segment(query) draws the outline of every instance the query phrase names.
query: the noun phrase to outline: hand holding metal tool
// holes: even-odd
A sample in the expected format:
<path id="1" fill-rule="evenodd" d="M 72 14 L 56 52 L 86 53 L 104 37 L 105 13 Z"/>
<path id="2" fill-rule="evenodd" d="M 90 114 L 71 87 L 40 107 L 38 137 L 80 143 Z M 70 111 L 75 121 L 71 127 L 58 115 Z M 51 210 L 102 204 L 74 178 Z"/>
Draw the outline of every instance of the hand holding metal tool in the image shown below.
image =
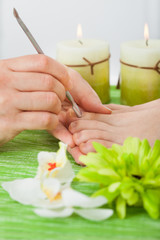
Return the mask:
<path id="1" fill-rule="evenodd" d="M 34 47 L 38 53 L 39 54 L 44 54 L 44 53 L 36 41 L 31 33 L 22 20 L 19 16 L 19 15 L 15 8 L 13 9 L 13 13 L 19 24 L 27 36 Z M 82 115 L 81 111 L 76 103 L 73 98 L 69 91 L 66 91 L 66 95 L 69 100 L 72 104 L 72 107 L 74 111 L 76 114 L 76 116 L 80 118 Z"/>

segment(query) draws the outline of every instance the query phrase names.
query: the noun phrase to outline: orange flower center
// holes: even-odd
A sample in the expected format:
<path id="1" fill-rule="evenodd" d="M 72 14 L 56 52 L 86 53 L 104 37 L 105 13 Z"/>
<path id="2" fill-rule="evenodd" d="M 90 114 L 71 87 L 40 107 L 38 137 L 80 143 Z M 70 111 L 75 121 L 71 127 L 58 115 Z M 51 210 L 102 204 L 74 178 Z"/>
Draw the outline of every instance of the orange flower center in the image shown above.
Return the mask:
<path id="1" fill-rule="evenodd" d="M 49 166 L 48 171 L 50 171 L 56 168 L 56 163 L 48 163 Z"/>

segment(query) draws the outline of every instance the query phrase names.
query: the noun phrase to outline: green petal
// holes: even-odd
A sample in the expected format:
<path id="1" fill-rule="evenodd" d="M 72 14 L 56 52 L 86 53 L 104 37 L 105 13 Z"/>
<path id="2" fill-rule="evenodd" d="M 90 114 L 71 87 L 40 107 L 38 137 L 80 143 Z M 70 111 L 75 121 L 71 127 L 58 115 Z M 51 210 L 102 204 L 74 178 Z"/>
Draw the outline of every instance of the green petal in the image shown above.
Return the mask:
<path id="1" fill-rule="evenodd" d="M 114 192 L 120 187 L 121 183 L 122 182 L 116 182 L 112 184 L 108 187 L 108 191 L 110 192 Z"/>
<path id="2" fill-rule="evenodd" d="M 114 150 L 117 154 L 118 156 L 122 155 L 123 151 L 123 147 L 122 146 L 117 144 L 113 144 L 112 146 L 112 150 Z"/>
<path id="3" fill-rule="evenodd" d="M 130 176 L 131 177 L 133 175 L 140 175 L 139 171 L 138 162 L 139 161 L 136 161 L 135 155 L 132 153 L 129 154 L 125 153 L 122 155 L 122 157 L 124 160 L 126 167 L 126 174 Z"/>
<path id="4" fill-rule="evenodd" d="M 93 144 L 92 142 L 93 146 L 98 153 L 103 154 L 108 153 L 108 149 L 103 145 L 97 142 L 93 142 Z"/>
<path id="5" fill-rule="evenodd" d="M 142 184 L 136 183 L 135 182 L 134 187 L 135 189 L 138 193 L 143 194 L 144 192 L 144 186 Z"/>
<path id="6" fill-rule="evenodd" d="M 143 201 L 143 205 L 146 210 L 150 216 L 151 218 L 156 219 L 159 217 L 160 209 L 160 201 L 159 197 L 160 195 L 158 191 L 156 190 L 149 189 L 145 191 L 142 197 Z"/>
<path id="7" fill-rule="evenodd" d="M 123 152 L 127 153 L 131 153 L 135 155 L 136 156 L 138 155 L 141 144 L 141 142 L 139 138 L 128 137 L 124 142 L 123 147 Z"/>
<path id="8" fill-rule="evenodd" d="M 80 161 L 84 163 L 86 166 L 97 169 L 106 168 L 108 166 L 107 162 L 103 159 L 101 155 L 97 153 L 88 153 L 85 157 L 84 155 L 80 157 Z"/>
<path id="9" fill-rule="evenodd" d="M 144 179 L 143 184 L 146 189 L 147 187 L 150 188 L 160 188 L 160 176 L 158 176 L 152 179 Z"/>
<path id="10" fill-rule="evenodd" d="M 153 166 L 151 167 L 156 170 L 156 174 L 159 175 L 160 173 L 160 155 L 154 162 Z"/>
<path id="11" fill-rule="evenodd" d="M 123 188 L 121 191 L 121 196 L 126 200 L 130 199 L 132 197 L 134 190 L 131 186 L 130 188 L 126 187 L 128 188 Z"/>
<path id="12" fill-rule="evenodd" d="M 102 158 L 108 162 L 106 163 L 113 165 L 117 163 L 117 153 L 112 150 L 113 149 L 108 149 L 101 144 L 96 142 L 94 142 L 92 143 L 96 151 L 101 154 Z"/>
<path id="13" fill-rule="evenodd" d="M 148 156 L 149 159 L 152 164 L 159 156 L 160 158 L 160 140 L 156 140 L 152 150 L 150 152 Z"/>
<path id="14" fill-rule="evenodd" d="M 141 145 L 139 151 L 139 158 L 140 162 L 142 158 L 143 160 L 143 157 L 147 156 L 149 152 L 151 149 L 151 148 L 147 139 L 143 139 L 141 143 Z"/>
<path id="15" fill-rule="evenodd" d="M 126 215 L 126 201 L 120 196 L 119 196 L 116 201 L 116 210 L 119 217 L 119 218 L 124 219 Z"/>
<path id="16" fill-rule="evenodd" d="M 141 161 L 140 169 L 140 173 L 143 175 L 147 175 L 146 174 L 151 167 L 151 164 L 149 159 L 147 158 L 149 157 L 144 157 Z"/>
<path id="17" fill-rule="evenodd" d="M 144 139 L 141 144 L 141 146 L 139 152 L 139 165 L 141 169 L 141 164 L 143 166 L 145 163 L 148 155 L 151 149 L 151 148 L 147 139 Z"/>
<path id="18" fill-rule="evenodd" d="M 131 196 L 129 196 L 131 197 L 127 199 L 127 202 L 129 206 L 135 205 L 139 200 L 139 194 L 135 192 L 133 192 Z"/>
<path id="19" fill-rule="evenodd" d="M 121 178 L 120 177 L 116 172 L 116 170 L 115 172 L 112 168 L 106 167 L 108 168 L 103 168 L 99 170 L 98 169 L 98 173 L 102 175 L 109 176 L 116 180 L 117 178 L 117 180 Z"/>
<path id="20" fill-rule="evenodd" d="M 106 176 L 101 175 L 94 169 L 90 169 L 92 168 L 84 167 L 86 168 L 82 168 L 76 176 L 77 179 L 83 182 L 91 182 L 98 183 L 104 185 L 110 185 L 108 184 L 112 183 L 112 179 Z"/>
<path id="21" fill-rule="evenodd" d="M 112 203 L 110 202 L 114 201 L 114 199 L 118 196 L 120 192 L 118 188 L 117 191 L 113 192 L 109 192 L 108 189 L 108 187 L 104 187 L 106 188 L 103 188 L 97 191 L 92 195 L 93 197 L 102 196 L 106 197 L 108 201 L 108 203 Z"/>
<path id="22" fill-rule="evenodd" d="M 148 160 L 149 164 L 148 171 L 146 171 L 145 178 L 148 179 L 153 179 L 160 175 L 160 157 L 157 157 L 159 158 L 155 158 L 153 161 L 150 159 Z"/>

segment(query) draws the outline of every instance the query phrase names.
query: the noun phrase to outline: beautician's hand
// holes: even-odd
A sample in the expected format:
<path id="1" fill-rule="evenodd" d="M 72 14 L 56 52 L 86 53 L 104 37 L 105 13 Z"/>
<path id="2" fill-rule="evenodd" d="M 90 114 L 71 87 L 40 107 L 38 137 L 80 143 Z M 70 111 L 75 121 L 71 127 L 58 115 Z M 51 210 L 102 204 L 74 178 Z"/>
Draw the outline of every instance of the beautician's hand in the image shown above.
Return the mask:
<path id="1" fill-rule="evenodd" d="M 58 119 L 58 115 L 61 110 L 61 103 L 65 98 L 65 91 L 70 90 L 71 86 L 70 78 L 68 72 L 64 66 L 52 59 L 43 55 L 33 55 L 29 56 L 25 56 L 6 60 L 0 60 L 0 144 L 2 144 L 13 138 L 23 130 L 41 129 L 54 130 L 59 121 Z"/>
<path id="2" fill-rule="evenodd" d="M 98 96 L 95 92 L 90 86 L 81 76 L 79 73 L 69 68 L 68 67 L 68 72 L 73 86 L 71 91 L 70 91 L 75 100 L 79 106 L 88 112 L 92 112 L 106 114 L 110 114 L 112 111 L 108 108 L 103 105 L 102 104 Z M 71 147 L 75 145 L 71 134 L 66 128 L 65 126 L 64 126 L 67 121 L 65 114 L 61 114 L 60 119 L 63 124 L 59 123 L 56 129 L 50 132 L 56 137 L 62 141 L 66 143 Z"/>

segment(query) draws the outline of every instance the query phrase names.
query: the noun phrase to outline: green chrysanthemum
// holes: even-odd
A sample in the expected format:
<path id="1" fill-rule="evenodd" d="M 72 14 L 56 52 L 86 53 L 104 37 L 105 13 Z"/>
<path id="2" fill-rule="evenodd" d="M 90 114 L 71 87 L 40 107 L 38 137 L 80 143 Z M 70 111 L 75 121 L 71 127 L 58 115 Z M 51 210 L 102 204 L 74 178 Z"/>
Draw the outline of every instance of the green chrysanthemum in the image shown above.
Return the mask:
<path id="1" fill-rule="evenodd" d="M 139 138 L 134 138 L 128 137 L 124 142 L 123 146 L 115 144 L 109 149 L 98 143 L 94 142 L 93 145 L 97 153 L 90 153 L 86 156 L 83 156 L 79 159 L 87 166 L 81 169 L 77 175 L 77 178 L 81 181 L 90 182 L 94 182 L 99 183 L 100 189 L 92 195 L 97 196 L 101 195 L 105 196 L 108 200 L 108 202 L 115 202 L 117 212 L 120 218 L 125 218 L 126 214 L 126 206 L 140 205 L 144 207 L 144 208 L 153 219 L 157 219 L 160 214 L 160 141 L 156 140 L 152 149 L 146 139 L 141 142 Z"/>

